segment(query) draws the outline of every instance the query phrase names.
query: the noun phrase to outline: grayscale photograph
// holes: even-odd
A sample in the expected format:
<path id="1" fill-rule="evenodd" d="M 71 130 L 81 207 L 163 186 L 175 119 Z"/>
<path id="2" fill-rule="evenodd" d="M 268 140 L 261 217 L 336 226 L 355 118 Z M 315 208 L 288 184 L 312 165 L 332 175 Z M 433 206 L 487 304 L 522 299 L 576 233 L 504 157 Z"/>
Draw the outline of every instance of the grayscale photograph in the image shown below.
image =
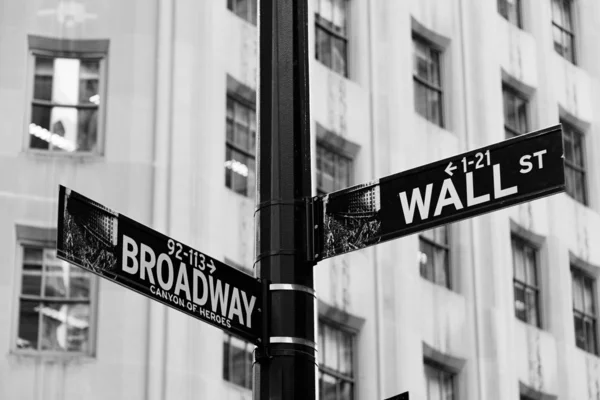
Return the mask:
<path id="1" fill-rule="evenodd" d="M 600 138 L 600 1 L 585 0 L 0 0 L 0 400 L 600 400 Z"/>

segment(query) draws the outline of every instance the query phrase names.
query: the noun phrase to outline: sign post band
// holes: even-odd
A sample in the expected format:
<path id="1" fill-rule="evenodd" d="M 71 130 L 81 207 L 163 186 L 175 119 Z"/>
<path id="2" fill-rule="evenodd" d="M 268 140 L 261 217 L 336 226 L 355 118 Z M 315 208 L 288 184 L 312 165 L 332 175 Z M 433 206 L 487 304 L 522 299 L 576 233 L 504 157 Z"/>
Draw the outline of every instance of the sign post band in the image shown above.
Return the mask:
<path id="1" fill-rule="evenodd" d="M 262 328 L 262 298 L 261 285 L 256 279 L 205 254 L 149 228 L 94 201 L 70 189 L 59 186 L 57 257 L 164 304 L 256 344 L 261 336 Z"/>

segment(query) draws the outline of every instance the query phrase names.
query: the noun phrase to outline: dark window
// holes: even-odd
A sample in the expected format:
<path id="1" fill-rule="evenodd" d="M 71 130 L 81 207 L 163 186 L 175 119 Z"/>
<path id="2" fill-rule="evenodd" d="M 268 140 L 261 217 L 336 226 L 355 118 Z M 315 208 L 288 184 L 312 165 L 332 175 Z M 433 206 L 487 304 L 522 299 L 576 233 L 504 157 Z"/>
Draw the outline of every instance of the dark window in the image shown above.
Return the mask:
<path id="1" fill-rule="evenodd" d="M 562 125 L 564 146 L 565 148 L 565 169 L 566 191 L 571 197 L 585 205 L 587 202 L 587 196 L 585 172 L 584 157 L 584 139 L 583 134 L 568 124 L 561 121 Z"/>
<path id="2" fill-rule="evenodd" d="M 595 298 L 594 294 L 595 284 L 595 279 L 588 275 L 580 269 L 573 266 L 571 268 L 572 280 L 573 310 L 574 318 L 575 338 L 577 347 L 594 354 L 598 355 L 597 336 L 597 322 Z"/>
<path id="3" fill-rule="evenodd" d="M 435 364 L 425 362 L 425 371 L 427 395 L 427 400 L 456 400 L 454 384 L 454 374 L 449 372 Z"/>
<path id="4" fill-rule="evenodd" d="M 451 285 L 449 259 L 448 231 L 447 226 L 443 226 L 422 232 L 419 237 L 419 253 L 420 273 L 422 277 L 432 282 L 450 289 Z"/>
<path id="5" fill-rule="evenodd" d="M 317 144 L 317 166 L 316 170 L 317 182 L 317 191 L 319 195 L 347 188 L 350 186 L 350 177 L 352 161 L 351 159 L 341 154 L 330 149 L 330 147 L 321 144 Z"/>
<path id="6" fill-rule="evenodd" d="M 554 47 L 556 52 L 575 65 L 575 55 L 574 32 L 572 13 L 572 0 L 552 0 L 552 19 L 553 29 Z"/>
<path id="7" fill-rule="evenodd" d="M 414 94 L 415 110 L 428 120 L 442 127 L 444 126 L 443 117 L 443 108 L 442 99 L 443 95 L 441 77 L 440 60 L 441 52 L 425 40 L 418 37 L 413 36 L 414 66 L 413 74 L 414 86 Z"/>
<path id="8" fill-rule="evenodd" d="M 91 316 L 92 288 L 93 276 L 84 270 L 57 259 L 55 249 L 23 243 L 22 248 L 22 271 L 21 290 L 19 298 L 19 316 L 16 346 L 19 351 L 33 351 L 59 353 L 80 353 L 91 354 L 93 350 L 91 345 L 90 336 L 92 320 Z"/>
<path id="9" fill-rule="evenodd" d="M 57 57 L 48 52 L 40 53 L 35 52 L 34 57 L 34 82 L 31 117 L 28 129 L 29 135 L 29 148 L 42 150 L 72 152 L 97 152 L 99 139 L 98 130 L 98 116 L 100 105 L 104 99 L 100 99 L 101 73 L 102 56 L 94 56 L 77 58 Z"/>
<path id="10" fill-rule="evenodd" d="M 238 193 L 253 198 L 255 191 L 255 155 L 256 133 L 256 115 L 254 106 L 232 95 L 228 95 L 226 107 L 226 147 L 225 178 L 226 186 Z"/>
<path id="11" fill-rule="evenodd" d="M 344 76 L 348 76 L 347 61 L 347 49 L 348 45 L 347 30 L 347 0 L 317 0 L 315 7 L 316 11 L 315 18 L 315 25 L 316 59 L 336 72 Z"/>
<path id="12" fill-rule="evenodd" d="M 528 242 L 519 237 L 513 236 L 511 240 L 512 244 L 513 268 L 514 301 L 515 313 L 516 317 L 521 320 L 537 327 L 541 326 L 539 303 L 539 290 L 538 267 L 537 265 L 538 255 L 537 249 Z"/>
<path id="13" fill-rule="evenodd" d="M 227 6 L 230 11 L 249 22 L 255 25 L 257 24 L 257 0 L 227 0 Z"/>
<path id="14" fill-rule="evenodd" d="M 497 6 L 499 14 L 500 14 L 511 23 L 520 28 L 522 28 L 521 2 L 522 0 L 497 0 Z"/>
<path id="15" fill-rule="evenodd" d="M 224 335 L 223 358 L 223 377 L 225 380 L 246 388 L 252 389 L 252 378 L 253 350 L 255 346 L 250 343 L 227 334 Z"/>
<path id="16" fill-rule="evenodd" d="M 528 132 L 529 128 L 528 123 L 528 103 L 526 99 L 514 90 L 506 86 L 503 86 L 503 98 L 504 120 L 505 134 L 507 139 Z"/>
<path id="17" fill-rule="evenodd" d="M 354 335 L 337 327 L 319 321 L 319 334 L 319 391 L 321 400 L 352 400 L 354 387 L 353 345 Z"/>

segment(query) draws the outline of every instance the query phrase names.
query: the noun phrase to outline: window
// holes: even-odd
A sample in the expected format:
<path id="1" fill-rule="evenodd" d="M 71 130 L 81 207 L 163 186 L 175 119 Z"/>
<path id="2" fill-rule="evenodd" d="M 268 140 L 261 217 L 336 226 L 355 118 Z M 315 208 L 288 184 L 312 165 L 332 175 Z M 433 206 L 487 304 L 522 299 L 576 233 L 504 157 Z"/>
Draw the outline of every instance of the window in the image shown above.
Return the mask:
<path id="1" fill-rule="evenodd" d="M 254 104 L 252 104 L 241 97 L 230 93 L 227 95 L 226 108 L 226 147 L 225 178 L 226 186 L 239 194 L 253 198 L 255 193 L 255 156 L 256 134 L 256 116 Z"/>
<path id="2" fill-rule="evenodd" d="M 249 22 L 255 25 L 257 24 L 257 0 L 227 0 L 227 6 L 230 11 Z"/>
<path id="3" fill-rule="evenodd" d="M 347 61 L 347 48 L 348 44 L 347 33 L 347 0 L 317 0 L 315 17 L 316 59 L 334 71 L 344 76 L 348 76 Z"/>
<path id="4" fill-rule="evenodd" d="M 319 321 L 319 390 L 321 400 L 352 400 L 354 387 L 353 346 L 353 335 L 332 325 Z"/>
<path id="5" fill-rule="evenodd" d="M 552 0 L 552 18 L 554 45 L 556 52 L 575 65 L 574 32 L 572 14 L 572 0 Z"/>
<path id="6" fill-rule="evenodd" d="M 541 327 L 539 303 L 539 290 L 538 269 L 537 264 L 538 254 L 537 249 L 528 242 L 521 238 L 516 236 L 512 236 L 511 241 L 512 245 L 513 267 L 514 303 L 516 317 L 521 320 L 537 327 Z"/>
<path id="7" fill-rule="evenodd" d="M 18 327 L 16 343 L 17 351 L 24 352 L 68 353 L 92 354 L 92 348 L 90 335 L 92 322 L 92 296 L 95 277 L 86 271 L 56 258 L 55 249 L 27 243 L 20 244 L 22 265 L 21 286 L 19 300 Z"/>
<path id="8" fill-rule="evenodd" d="M 52 39 L 30 36 L 29 41 L 33 57 L 34 77 L 30 120 L 28 126 L 28 145 L 30 149 L 60 152 L 100 153 L 100 144 L 101 112 L 104 101 L 104 94 L 102 88 L 104 84 L 104 64 L 109 41 L 76 41 Z M 90 51 L 85 50 L 89 47 Z"/>
<path id="9" fill-rule="evenodd" d="M 454 375 L 444 369 L 433 363 L 425 362 L 425 371 L 427 395 L 427 400 L 455 400 Z"/>
<path id="10" fill-rule="evenodd" d="M 511 23 L 517 27 L 522 28 L 521 2 L 521 0 L 497 0 L 497 5 L 498 13 L 501 15 Z"/>
<path id="11" fill-rule="evenodd" d="M 317 166 L 316 170 L 317 180 L 317 192 L 320 195 L 350 187 L 350 179 L 352 160 L 348 157 L 338 152 L 332 150 L 331 147 L 323 144 L 317 144 Z"/>
<path id="12" fill-rule="evenodd" d="M 255 346 L 251 343 L 227 334 L 224 335 L 223 358 L 223 377 L 225 380 L 246 388 L 252 389 L 252 376 L 253 350 Z"/>
<path id="13" fill-rule="evenodd" d="M 583 134 L 570 125 L 561 120 L 565 150 L 565 174 L 566 192 L 572 197 L 583 204 L 587 204 L 587 194 L 585 177 L 584 154 L 584 141 Z"/>
<path id="14" fill-rule="evenodd" d="M 595 287 L 595 279 L 588 275 L 581 269 L 571 266 L 574 323 L 576 344 L 579 348 L 594 354 L 598 354 L 597 337 L 597 323 L 595 299 L 594 293 Z"/>
<path id="15" fill-rule="evenodd" d="M 422 277 L 432 282 L 450 289 L 451 285 L 449 265 L 449 256 L 448 233 L 447 225 L 422 232 L 419 237 L 419 250 L 418 257 L 420 265 L 420 273 Z"/>
<path id="16" fill-rule="evenodd" d="M 528 124 L 528 103 L 526 99 L 516 91 L 507 86 L 503 86 L 503 98 L 504 120 L 505 134 L 507 139 L 522 134 L 527 133 L 529 129 Z"/>
<path id="17" fill-rule="evenodd" d="M 429 42 L 417 36 L 413 36 L 414 66 L 413 76 L 414 80 L 414 94 L 415 110 L 426 119 L 442 127 L 444 126 L 443 115 L 441 76 L 440 69 L 440 64 L 441 52 Z"/>

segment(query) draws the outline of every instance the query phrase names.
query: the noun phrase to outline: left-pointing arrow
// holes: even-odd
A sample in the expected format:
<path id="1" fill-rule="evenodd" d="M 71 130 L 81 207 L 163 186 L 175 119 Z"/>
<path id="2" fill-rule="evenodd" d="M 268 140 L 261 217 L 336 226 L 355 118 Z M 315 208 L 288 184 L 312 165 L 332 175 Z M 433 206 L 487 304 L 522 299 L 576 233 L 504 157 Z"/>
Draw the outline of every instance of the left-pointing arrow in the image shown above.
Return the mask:
<path id="1" fill-rule="evenodd" d="M 452 176 L 453 174 L 453 172 L 451 172 L 457 168 L 457 167 L 452 165 L 452 163 L 451 161 L 445 169 L 445 171 L 448 175 Z"/>

